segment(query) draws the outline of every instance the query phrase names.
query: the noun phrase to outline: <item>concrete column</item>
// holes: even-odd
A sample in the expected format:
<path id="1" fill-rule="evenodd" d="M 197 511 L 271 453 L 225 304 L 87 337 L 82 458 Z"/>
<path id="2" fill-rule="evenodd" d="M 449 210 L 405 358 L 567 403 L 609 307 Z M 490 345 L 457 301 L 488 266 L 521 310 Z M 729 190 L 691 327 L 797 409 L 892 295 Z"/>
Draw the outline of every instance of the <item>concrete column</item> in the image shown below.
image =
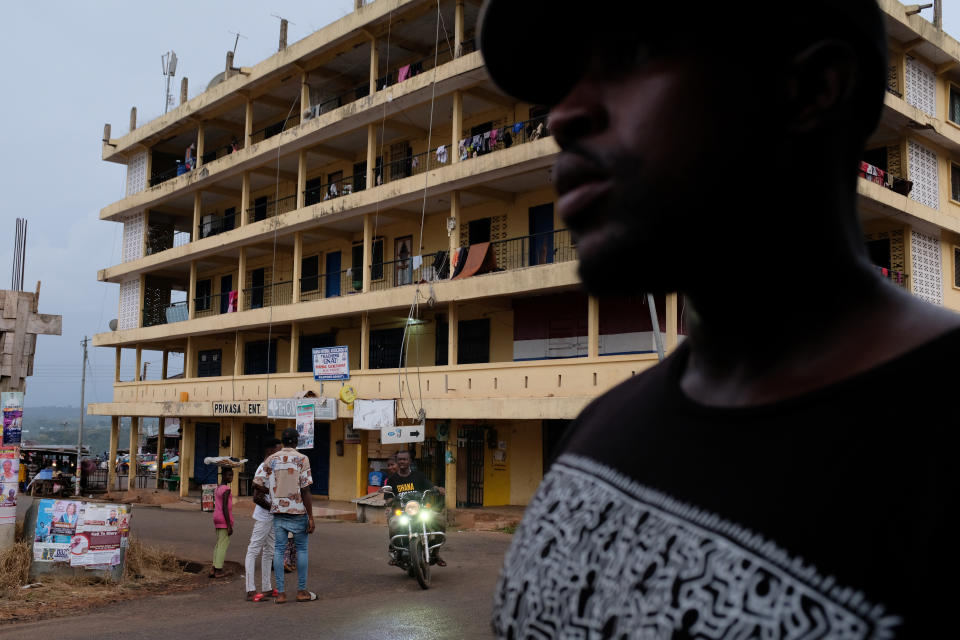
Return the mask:
<path id="1" fill-rule="evenodd" d="M 367 165 L 366 188 L 371 188 L 375 186 L 376 148 L 376 126 L 372 123 L 367 126 Z"/>
<path id="2" fill-rule="evenodd" d="M 458 57 L 462 55 L 462 45 L 464 34 L 464 4 L 463 0 L 457 0 L 455 7 L 455 21 L 454 25 L 455 37 L 455 57 Z"/>
<path id="3" fill-rule="evenodd" d="M 202 192 L 199 190 L 194 193 L 193 220 L 193 229 L 190 236 L 195 239 L 200 239 L 200 222 L 202 214 Z"/>
<path id="4" fill-rule="evenodd" d="M 165 349 L 162 352 L 162 362 L 161 379 L 166 380 L 168 376 L 169 351 Z"/>
<path id="5" fill-rule="evenodd" d="M 369 92 L 372 96 L 377 90 L 377 80 L 379 73 L 379 58 L 376 39 L 371 38 L 370 49 L 370 61 L 369 70 L 370 74 L 369 81 Z"/>
<path id="6" fill-rule="evenodd" d="M 451 301 L 448 306 L 448 366 L 455 366 L 458 362 L 458 310 L 456 302 Z"/>
<path id="7" fill-rule="evenodd" d="M 248 215 L 247 211 L 250 207 L 250 172 L 248 171 L 242 173 L 241 205 L 240 226 L 246 225 Z"/>
<path id="8" fill-rule="evenodd" d="M 666 304 L 665 317 L 666 331 L 664 350 L 671 353 L 676 347 L 678 343 L 678 293 L 670 293 L 666 295 Z"/>
<path id="9" fill-rule="evenodd" d="M 251 143 L 251 135 L 253 131 L 253 124 L 254 112 L 253 108 L 254 104 L 252 100 L 248 99 L 245 106 L 245 115 L 244 138 L 244 148 L 248 147 Z"/>
<path id="10" fill-rule="evenodd" d="M 361 497 L 366 495 L 367 482 L 368 452 L 368 444 L 369 440 L 367 431 L 361 431 L 361 440 L 360 444 L 356 446 L 357 459 L 356 460 L 356 497 Z"/>
<path id="11" fill-rule="evenodd" d="M 195 451 L 195 425 L 193 420 L 187 420 L 181 419 L 181 427 L 182 431 L 181 438 L 180 463 L 179 468 L 180 483 L 179 492 L 180 497 L 187 497 L 189 490 L 189 478 L 193 471 Z"/>
<path id="12" fill-rule="evenodd" d="M 238 267 L 237 287 L 238 295 L 238 306 L 237 311 L 244 311 L 244 291 L 246 283 L 246 250 L 245 246 L 240 248 Z"/>
<path id="13" fill-rule="evenodd" d="M 182 105 L 188 101 L 188 77 L 183 77 L 181 81 L 180 94 L 180 104 Z"/>
<path id="14" fill-rule="evenodd" d="M 231 439 L 230 440 L 230 456 L 238 458 L 242 458 L 244 449 L 244 438 L 242 422 L 238 419 L 232 419 L 230 426 Z M 234 473 L 233 480 L 231 484 L 231 493 L 234 499 L 234 504 L 239 494 L 239 469 L 234 469 Z"/>
<path id="15" fill-rule="evenodd" d="M 459 144 L 463 131 L 463 94 L 460 90 L 453 92 L 452 130 L 451 147 L 450 159 L 454 163 L 460 161 L 459 152 Z"/>
<path id="16" fill-rule="evenodd" d="M 293 269 L 292 296 L 292 303 L 297 303 L 300 301 L 301 289 L 302 267 L 303 249 L 303 241 L 302 232 L 297 231 L 294 235 Z"/>
<path id="17" fill-rule="evenodd" d="M 196 369 L 195 364 L 196 360 L 196 356 L 193 336 L 188 336 L 186 350 L 184 356 L 184 379 L 196 378 Z"/>
<path id="18" fill-rule="evenodd" d="M 290 372 L 295 374 L 298 370 L 299 340 L 300 327 L 300 323 L 294 321 L 291 325 L 290 356 Z"/>
<path id="19" fill-rule="evenodd" d="M 449 234 L 449 255 L 448 260 L 450 267 L 450 274 L 452 277 L 453 271 L 453 259 L 455 250 L 459 247 L 460 228 L 461 200 L 459 191 L 453 191 L 451 194 L 451 203 L 450 216 L 454 221 L 453 229 Z"/>
<path id="20" fill-rule="evenodd" d="M 446 445 L 446 452 L 450 454 L 453 458 L 453 463 L 445 463 L 445 487 L 446 493 L 445 500 L 448 516 L 456 509 L 457 483 L 457 457 L 458 453 L 457 448 L 457 425 L 452 419 L 450 422 L 448 439 Z"/>
<path id="21" fill-rule="evenodd" d="M 299 151 L 298 160 L 298 173 L 296 197 L 296 208 L 301 210 L 305 205 L 305 196 L 307 165 L 307 153 L 305 149 Z"/>
<path id="22" fill-rule="evenodd" d="M 121 359 L 122 353 L 122 348 L 119 346 L 116 347 L 115 364 L 115 382 L 119 382 L 120 380 Z"/>
<path id="23" fill-rule="evenodd" d="M 372 249 L 373 231 L 373 223 L 372 214 L 368 213 L 364 215 L 363 240 L 363 255 L 362 292 L 369 292 L 371 280 Z"/>
<path id="24" fill-rule="evenodd" d="M 205 146 L 205 126 L 201 123 L 198 127 L 197 141 L 196 146 L 196 167 L 199 168 L 203 166 L 203 158 Z"/>
<path id="25" fill-rule="evenodd" d="M 361 333 L 360 366 L 361 371 L 367 370 L 369 367 L 370 326 L 369 312 L 363 311 L 361 314 Z"/>
<path id="26" fill-rule="evenodd" d="M 116 464 L 118 447 L 119 431 L 119 416 L 111 416 L 111 428 L 109 440 L 108 471 L 108 492 L 112 492 L 116 490 Z"/>
<path id="27" fill-rule="evenodd" d="M 141 372 L 142 354 L 142 347 L 138 344 L 135 351 L 136 355 L 136 367 L 135 372 L 134 381 L 138 382 L 142 380 Z"/>
<path id="28" fill-rule="evenodd" d="M 308 72 L 301 73 L 301 118 L 303 112 L 308 110 L 311 108 L 310 99 L 310 89 L 308 81 Z"/>
<path id="29" fill-rule="evenodd" d="M 129 449 L 130 453 L 129 457 L 128 490 L 136 490 L 137 455 L 139 436 L 139 430 L 140 418 L 134 415 L 131 419 L 131 425 L 129 443 Z"/>
<path id="30" fill-rule="evenodd" d="M 234 376 L 242 376 L 244 369 L 244 341 L 243 334 L 238 332 L 236 335 L 235 343 L 234 366 Z"/>
<path id="31" fill-rule="evenodd" d="M 163 473 L 163 453 L 165 445 L 164 426 L 164 418 L 158 415 L 157 451 L 157 461 L 156 476 L 155 480 L 157 489 L 165 488 L 162 483 Z"/>
<path id="32" fill-rule="evenodd" d="M 195 307 L 196 301 L 197 269 L 197 261 L 191 261 L 190 265 L 189 278 L 188 301 L 188 319 L 194 319 L 196 316 L 196 311 Z"/>
<path id="33" fill-rule="evenodd" d="M 593 296 L 588 296 L 588 358 L 599 358 L 599 300 Z"/>
<path id="34" fill-rule="evenodd" d="M 137 125 L 137 111 L 136 107 L 132 107 L 130 112 L 129 125 L 129 131 L 131 132 L 135 130 Z"/>

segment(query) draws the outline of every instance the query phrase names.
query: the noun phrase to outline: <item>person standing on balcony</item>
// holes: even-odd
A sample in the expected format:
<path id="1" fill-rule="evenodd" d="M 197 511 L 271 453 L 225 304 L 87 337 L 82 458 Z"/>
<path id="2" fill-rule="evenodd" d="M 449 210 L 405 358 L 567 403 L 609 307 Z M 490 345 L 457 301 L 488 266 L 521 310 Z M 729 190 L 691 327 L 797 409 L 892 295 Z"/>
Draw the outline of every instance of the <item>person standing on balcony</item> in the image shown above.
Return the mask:
<path id="1" fill-rule="evenodd" d="M 603 11 L 570 11 L 543 1 L 486 0 L 479 21 L 483 58 L 493 81 L 516 100 L 550 106 L 549 129 L 561 149 L 553 171 L 559 213 L 575 236 L 583 287 L 592 295 L 682 292 L 689 337 L 662 363 L 628 380 L 591 403 L 570 427 L 513 540 L 494 595 L 493 627 L 497 636 L 700 638 L 930 638 L 955 630 L 953 589 L 941 586 L 958 568 L 951 514 L 957 510 L 956 429 L 941 418 L 954 408 L 955 383 L 942 366 L 960 360 L 960 316 L 910 295 L 880 278 L 868 260 L 857 212 L 857 171 L 862 151 L 881 114 L 888 69 L 883 17 L 874 0 L 814 0 L 790 5 L 788 19 L 761 25 L 719 3 L 695 3 L 679 21 L 671 4 Z M 782 181 L 783 166 L 803 172 L 803 183 Z M 512 25 L 535 23 L 538 29 L 515 39 Z"/>

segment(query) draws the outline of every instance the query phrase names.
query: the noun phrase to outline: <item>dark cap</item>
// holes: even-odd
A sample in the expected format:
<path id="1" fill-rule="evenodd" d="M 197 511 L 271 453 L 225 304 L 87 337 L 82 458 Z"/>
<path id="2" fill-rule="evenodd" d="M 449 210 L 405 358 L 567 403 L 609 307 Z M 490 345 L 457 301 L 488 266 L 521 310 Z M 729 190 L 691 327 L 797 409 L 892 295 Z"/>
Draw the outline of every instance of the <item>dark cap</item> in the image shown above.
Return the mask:
<path id="1" fill-rule="evenodd" d="M 299 434 L 298 430 L 294 427 L 286 427 L 282 433 L 281 438 L 282 444 L 286 445 L 291 444 L 297 444 L 299 441 Z"/>
<path id="2" fill-rule="evenodd" d="M 771 47 L 781 51 L 822 38 L 838 38 L 851 43 L 868 78 L 861 79 L 882 102 L 882 84 L 885 80 L 887 47 L 882 15 L 875 0 L 806 0 L 783 9 L 782 19 L 775 22 L 754 19 L 770 12 L 761 5 L 744 5 L 740 8 L 705 0 L 692 0 L 682 5 L 662 2 L 614 3 L 576 3 L 573 7 L 551 0 L 485 0 L 478 19 L 479 43 L 488 73 L 501 90 L 514 98 L 530 103 L 551 106 L 561 101 L 585 72 L 596 47 L 617 47 L 620 53 L 626 51 L 625 45 L 654 40 L 661 44 L 680 41 L 709 55 L 720 47 L 743 49 L 744 59 L 769 57 Z"/>

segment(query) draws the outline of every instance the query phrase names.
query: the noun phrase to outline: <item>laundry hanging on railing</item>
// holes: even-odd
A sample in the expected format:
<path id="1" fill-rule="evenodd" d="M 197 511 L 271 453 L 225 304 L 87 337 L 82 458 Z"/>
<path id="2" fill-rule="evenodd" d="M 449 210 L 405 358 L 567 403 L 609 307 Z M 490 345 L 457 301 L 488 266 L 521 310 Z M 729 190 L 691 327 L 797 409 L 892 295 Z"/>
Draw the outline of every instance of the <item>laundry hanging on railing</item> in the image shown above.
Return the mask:
<path id="1" fill-rule="evenodd" d="M 439 164 L 445 164 L 448 159 L 448 155 L 447 150 L 445 145 L 440 145 L 436 150 L 436 159 Z"/>
<path id="2" fill-rule="evenodd" d="M 228 313 L 237 312 L 238 306 L 238 301 L 239 293 L 236 289 L 228 293 L 228 300 L 227 311 Z"/>

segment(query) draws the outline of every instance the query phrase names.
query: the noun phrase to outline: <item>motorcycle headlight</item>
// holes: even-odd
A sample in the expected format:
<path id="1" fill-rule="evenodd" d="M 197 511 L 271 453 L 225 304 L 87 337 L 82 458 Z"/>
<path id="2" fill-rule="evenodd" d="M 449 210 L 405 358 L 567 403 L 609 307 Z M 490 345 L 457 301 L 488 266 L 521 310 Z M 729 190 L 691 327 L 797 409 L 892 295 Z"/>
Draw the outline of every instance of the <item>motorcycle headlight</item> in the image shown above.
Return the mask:
<path id="1" fill-rule="evenodd" d="M 427 510 L 424 510 L 420 512 L 419 516 L 422 521 L 428 521 L 430 517 L 431 513 Z"/>
<path id="2" fill-rule="evenodd" d="M 400 516 L 399 521 L 400 525 L 406 525 L 409 523 L 409 519 L 405 516 Z"/>
<path id="3" fill-rule="evenodd" d="M 420 511 L 420 506 L 419 502 L 411 500 L 404 506 L 404 510 L 407 515 L 411 517 L 415 517 Z"/>

